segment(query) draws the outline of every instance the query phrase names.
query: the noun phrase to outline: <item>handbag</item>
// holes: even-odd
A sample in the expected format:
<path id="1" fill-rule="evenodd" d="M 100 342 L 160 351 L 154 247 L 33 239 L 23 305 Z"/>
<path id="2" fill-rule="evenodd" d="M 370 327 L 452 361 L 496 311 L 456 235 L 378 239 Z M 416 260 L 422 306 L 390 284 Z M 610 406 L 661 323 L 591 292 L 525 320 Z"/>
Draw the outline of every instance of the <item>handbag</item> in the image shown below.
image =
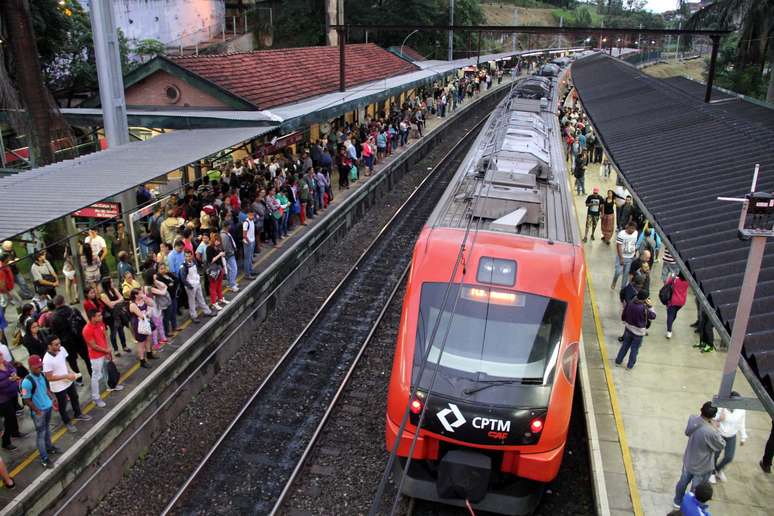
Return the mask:
<path id="1" fill-rule="evenodd" d="M 112 360 L 107 361 L 106 370 L 107 368 L 107 381 L 108 387 L 112 389 L 116 387 L 119 383 L 120 375 L 116 365 Z"/>
<path id="2" fill-rule="evenodd" d="M 350 180 L 353 181 L 357 181 L 358 175 L 358 171 L 357 167 L 353 165 L 350 170 Z"/>
<path id="3" fill-rule="evenodd" d="M 137 330 L 137 334 L 148 336 L 152 334 L 152 328 L 150 320 L 147 316 L 146 318 L 142 319 L 138 319 Z"/>
<path id="4" fill-rule="evenodd" d="M 207 270 L 207 274 L 211 279 L 216 280 L 220 275 L 222 271 L 222 269 L 221 265 L 216 263 L 213 263 L 208 266 Z"/>
<path id="5" fill-rule="evenodd" d="M 658 295 L 660 301 L 664 306 L 668 305 L 671 300 L 673 293 L 673 283 L 665 283 L 661 288 Z"/>

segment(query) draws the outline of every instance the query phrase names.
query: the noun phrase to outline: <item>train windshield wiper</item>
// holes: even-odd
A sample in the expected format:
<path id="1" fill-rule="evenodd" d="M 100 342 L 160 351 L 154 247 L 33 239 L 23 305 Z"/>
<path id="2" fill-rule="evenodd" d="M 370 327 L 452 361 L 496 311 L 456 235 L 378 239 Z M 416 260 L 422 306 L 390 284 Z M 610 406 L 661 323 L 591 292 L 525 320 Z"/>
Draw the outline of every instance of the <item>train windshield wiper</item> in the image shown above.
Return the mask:
<path id="1" fill-rule="evenodd" d="M 463 390 L 463 394 L 470 395 L 494 386 L 507 385 L 509 384 L 522 383 L 522 379 L 514 379 L 510 380 L 480 380 L 475 382 L 479 384 L 484 384 L 477 387 Z"/>

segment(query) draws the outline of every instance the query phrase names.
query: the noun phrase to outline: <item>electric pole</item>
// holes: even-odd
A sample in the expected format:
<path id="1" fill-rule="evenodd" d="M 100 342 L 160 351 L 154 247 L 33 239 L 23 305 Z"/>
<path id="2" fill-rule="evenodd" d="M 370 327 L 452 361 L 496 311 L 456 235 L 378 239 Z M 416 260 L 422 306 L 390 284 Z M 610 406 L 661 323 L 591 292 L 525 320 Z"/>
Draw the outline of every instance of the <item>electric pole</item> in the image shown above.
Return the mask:
<path id="1" fill-rule="evenodd" d="M 448 42 L 448 60 L 451 61 L 453 60 L 453 31 L 451 28 L 454 23 L 454 0 L 449 0 L 449 21 Z"/>

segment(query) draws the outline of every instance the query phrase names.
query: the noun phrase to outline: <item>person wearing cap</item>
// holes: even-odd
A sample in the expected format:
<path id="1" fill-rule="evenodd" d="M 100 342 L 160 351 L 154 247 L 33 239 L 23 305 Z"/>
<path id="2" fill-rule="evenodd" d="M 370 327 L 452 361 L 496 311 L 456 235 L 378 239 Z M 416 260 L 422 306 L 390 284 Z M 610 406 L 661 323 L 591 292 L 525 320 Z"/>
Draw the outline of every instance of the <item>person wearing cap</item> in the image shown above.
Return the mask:
<path id="1" fill-rule="evenodd" d="M 50 390 L 48 381 L 42 373 L 43 361 L 39 355 L 31 355 L 28 360 L 29 373 L 21 383 L 21 395 L 24 402 L 30 409 L 37 436 L 36 441 L 42 464 L 44 468 L 50 468 L 52 464 L 49 458 L 49 453 L 53 454 L 61 452 L 51 443 L 50 423 L 53 405 L 53 396 Z"/>
<path id="2" fill-rule="evenodd" d="M 4 264 L 11 268 L 14 278 L 14 283 L 18 289 L 18 295 L 24 300 L 29 299 L 33 297 L 33 292 L 30 288 L 21 272 L 19 270 L 17 265 L 18 257 L 13 247 L 13 241 L 7 240 L 2 243 L 2 250 L 0 253 L 4 258 Z"/>
<path id="3" fill-rule="evenodd" d="M 599 193 L 599 187 L 593 187 L 593 193 L 587 197 L 585 203 L 587 207 L 587 213 L 583 243 L 587 241 L 589 230 L 591 227 L 591 240 L 596 240 L 594 235 L 600 218 L 601 207 L 604 202 L 604 198 Z"/>
<path id="4" fill-rule="evenodd" d="M 681 508 L 685 492 L 690 483 L 696 492 L 699 485 L 709 481 L 715 465 L 715 457 L 725 448 L 725 441 L 719 431 L 717 421 L 713 421 L 719 410 L 708 401 L 702 405 L 699 415 L 690 415 L 685 430 L 685 435 L 689 438 L 685 449 L 681 476 L 676 485 L 673 506 L 677 508 Z"/>
<path id="5" fill-rule="evenodd" d="M 626 304 L 623 310 L 621 318 L 624 323 L 625 329 L 621 346 L 615 360 L 616 365 L 622 365 L 623 360 L 629 352 L 629 357 L 626 369 L 631 370 L 635 365 L 639 349 L 646 332 L 649 321 L 656 319 L 656 314 L 647 296 L 647 292 L 640 290 L 633 301 Z"/>

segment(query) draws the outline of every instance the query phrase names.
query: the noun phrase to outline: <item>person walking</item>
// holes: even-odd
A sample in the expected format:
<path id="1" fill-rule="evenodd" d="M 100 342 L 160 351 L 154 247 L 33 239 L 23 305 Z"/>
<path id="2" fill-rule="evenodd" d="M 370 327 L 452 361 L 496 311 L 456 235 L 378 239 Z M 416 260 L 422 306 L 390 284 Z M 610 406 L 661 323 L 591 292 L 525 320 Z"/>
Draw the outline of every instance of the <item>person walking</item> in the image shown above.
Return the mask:
<path id="1" fill-rule="evenodd" d="M 725 446 L 725 441 L 721 435 L 714 420 L 719 410 L 709 400 L 702 405 L 699 415 L 690 415 L 684 432 L 688 439 L 683 458 L 682 473 L 676 485 L 673 506 L 679 509 L 688 485 L 692 485 L 694 492 L 699 485 L 708 482 L 714 468 L 715 457 Z"/>
<path id="2" fill-rule="evenodd" d="M 77 431 L 67 410 L 67 402 L 69 398 L 73 413 L 74 420 L 91 421 L 91 416 L 81 413 L 77 389 L 74 382 L 82 376 L 73 372 L 68 366 L 67 360 L 68 354 L 67 350 L 62 347 L 60 338 L 54 335 L 49 338 L 47 351 L 42 361 L 43 371 L 52 391 L 57 399 L 59 413 L 68 431 L 73 432 Z"/>
<path id="3" fill-rule="evenodd" d="M 589 230 L 591 227 L 591 240 L 595 239 L 594 235 L 600 216 L 601 207 L 604 202 L 604 198 L 599 195 L 599 188 L 595 187 L 593 189 L 593 193 L 587 197 L 585 203 L 587 207 L 587 213 L 583 243 L 587 242 Z"/>
<path id="4" fill-rule="evenodd" d="M 615 213 L 616 209 L 615 194 L 612 190 L 607 190 L 606 198 L 603 200 L 601 219 L 601 224 L 602 240 L 605 244 L 610 245 L 612 236 L 615 229 Z"/>
<path id="5" fill-rule="evenodd" d="M 102 313 L 97 309 L 93 308 L 87 311 L 88 322 L 82 331 L 83 337 L 87 345 L 91 362 L 93 374 L 91 376 L 91 396 L 93 401 L 97 407 L 103 408 L 107 404 L 100 398 L 100 382 L 105 375 L 105 370 L 108 361 L 112 361 L 113 358 L 107 343 L 106 327 L 104 323 Z M 112 388 L 108 388 L 109 391 L 118 391 L 123 390 L 124 386 L 119 384 Z"/>
<path id="6" fill-rule="evenodd" d="M 640 290 L 633 301 L 626 304 L 621 316 L 625 329 L 621 346 L 615 360 L 616 365 L 621 365 L 628 352 L 629 357 L 626 368 L 630 370 L 634 367 L 642 341 L 650 322 L 656 318 L 656 314 L 652 307 L 645 291 Z"/>
<path id="7" fill-rule="evenodd" d="M 586 195 L 585 186 L 585 178 L 586 166 L 584 153 L 580 152 L 576 154 L 575 147 L 579 143 L 576 141 L 573 145 L 573 153 L 574 159 L 573 174 L 575 178 L 575 190 L 577 195 Z"/>
<path id="8" fill-rule="evenodd" d="M 737 435 L 741 436 L 739 442 L 740 446 L 744 446 L 748 436 L 746 429 L 746 411 L 743 409 L 729 409 L 720 407 L 715 419 L 718 423 L 718 429 L 725 442 L 725 446 L 723 452 L 723 459 L 720 461 L 720 452 L 716 453 L 714 471 L 709 480 L 710 484 L 715 484 L 719 480 L 722 482 L 728 481 L 723 469 L 733 461 L 736 451 Z M 731 391 L 730 398 L 741 398 L 741 395 L 735 391 Z"/>
<path id="9" fill-rule="evenodd" d="M 759 464 L 764 473 L 771 474 L 772 459 L 774 458 L 774 419 L 772 419 L 772 425 L 771 432 L 765 446 L 764 454 Z"/>
<path id="10" fill-rule="evenodd" d="M 28 359 L 29 373 L 21 383 L 21 395 L 24 402 L 30 409 L 36 432 L 36 442 L 43 468 L 49 468 L 53 466 L 48 455 L 62 452 L 51 442 L 50 425 L 54 397 L 50 389 L 49 381 L 42 372 L 43 362 L 39 355 L 31 355 Z"/>
<path id="11" fill-rule="evenodd" d="M 636 245 L 637 237 L 636 224 L 633 222 L 629 222 L 624 229 L 618 232 L 616 239 L 616 257 L 614 273 L 610 289 L 615 290 L 617 281 L 620 275 L 622 278 L 622 287 L 628 283 L 629 279 L 629 271 L 636 252 Z"/>
<path id="12" fill-rule="evenodd" d="M 667 317 L 666 326 L 667 324 L 666 338 L 671 339 L 673 324 L 676 318 L 678 311 L 685 305 L 687 297 L 687 293 L 689 285 L 682 271 L 679 271 L 677 276 L 670 276 L 664 285 L 671 285 L 672 289 L 672 294 L 667 304 Z"/>
<path id="13" fill-rule="evenodd" d="M 250 205 L 247 210 L 247 217 L 242 225 L 242 231 L 243 235 L 242 239 L 243 243 L 243 265 L 245 277 L 250 280 L 254 279 L 253 270 L 253 256 L 256 244 L 255 237 L 255 222 L 254 224 L 255 211 Z"/>
<path id="14" fill-rule="evenodd" d="M 662 282 L 665 282 L 670 275 L 677 275 L 679 271 L 679 266 L 671 253 L 668 248 L 664 247 L 664 250 L 662 255 L 661 278 Z"/>

